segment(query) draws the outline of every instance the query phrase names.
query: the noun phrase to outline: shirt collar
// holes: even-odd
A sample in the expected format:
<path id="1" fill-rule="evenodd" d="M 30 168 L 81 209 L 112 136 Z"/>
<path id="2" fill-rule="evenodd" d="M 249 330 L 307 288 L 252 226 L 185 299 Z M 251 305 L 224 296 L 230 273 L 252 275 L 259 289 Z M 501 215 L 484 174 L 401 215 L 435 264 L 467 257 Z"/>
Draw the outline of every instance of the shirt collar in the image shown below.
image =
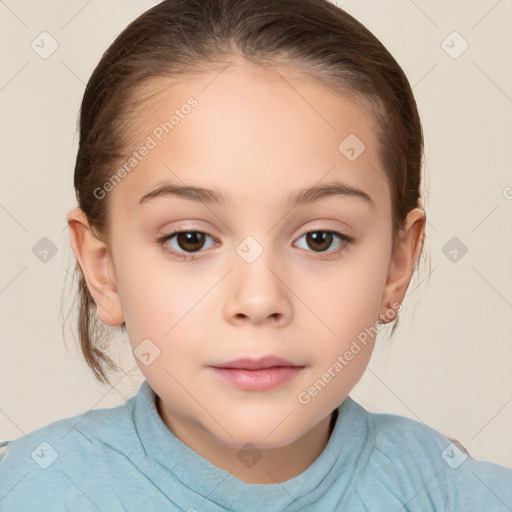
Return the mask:
<path id="1" fill-rule="evenodd" d="M 173 473 L 180 482 L 206 498 L 224 506 L 236 510 L 240 505 L 240 497 L 253 503 L 256 510 L 276 511 L 282 510 L 293 502 L 297 505 L 311 503 L 334 488 L 337 494 L 342 495 L 352 483 L 356 467 L 369 457 L 368 427 L 366 417 L 366 411 L 348 396 L 338 408 L 338 417 L 333 431 L 325 448 L 313 464 L 300 474 L 282 483 L 270 484 L 249 484 L 235 477 L 228 472 L 212 464 L 178 439 L 162 420 L 156 408 L 155 393 L 145 380 L 138 392 L 131 400 L 134 408 L 133 415 L 136 430 L 146 454 Z"/>

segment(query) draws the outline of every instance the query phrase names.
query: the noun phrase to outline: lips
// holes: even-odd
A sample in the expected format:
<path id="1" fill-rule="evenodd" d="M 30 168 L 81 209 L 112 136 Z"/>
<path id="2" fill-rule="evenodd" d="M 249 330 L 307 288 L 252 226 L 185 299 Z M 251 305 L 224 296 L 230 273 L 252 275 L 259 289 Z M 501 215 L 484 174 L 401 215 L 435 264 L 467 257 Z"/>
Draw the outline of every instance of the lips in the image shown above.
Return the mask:
<path id="1" fill-rule="evenodd" d="M 279 357 L 270 355 L 256 359 L 250 358 L 243 358 L 210 366 L 215 375 L 225 383 L 245 391 L 267 391 L 282 387 L 295 378 L 303 369 L 305 365 L 300 365 Z"/>
<path id="2" fill-rule="evenodd" d="M 228 362 L 211 365 L 216 368 L 256 370 L 265 369 L 275 367 L 296 367 L 303 366 L 273 355 L 269 355 L 257 359 L 249 358 L 244 358 L 233 360 Z"/>

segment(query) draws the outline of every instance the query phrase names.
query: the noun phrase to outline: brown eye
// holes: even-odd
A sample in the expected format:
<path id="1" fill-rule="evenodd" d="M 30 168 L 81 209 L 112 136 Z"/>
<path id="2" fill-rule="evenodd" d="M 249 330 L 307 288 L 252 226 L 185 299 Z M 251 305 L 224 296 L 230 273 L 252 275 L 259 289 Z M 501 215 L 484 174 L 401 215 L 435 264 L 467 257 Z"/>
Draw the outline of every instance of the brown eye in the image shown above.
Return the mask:
<path id="1" fill-rule="evenodd" d="M 305 237 L 306 245 L 308 247 L 302 247 L 318 254 L 318 257 L 323 258 L 330 257 L 340 252 L 349 244 L 353 242 L 353 238 L 335 231 L 318 229 L 309 231 L 299 238 L 299 240 Z M 332 250 L 328 250 L 336 239 L 339 239 L 338 246 Z"/>
<path id="2" fill-rule="evenodd" d="M 157 239 L 157 243 L 167 252 L 177 257 L 185 259 L 194 259 L 200 256 L 201 251 L 205 246 L 208 238 L 215 242 L 219 242 L 212 236 L 202 232 L 194 230 L 187 231 L 183 230 L 177 230 L 161 238 Z"/>
<path id="3" fill-rule="evenodd" d="M 190 232 L 180 232 L 174 236 L 176 236 L 176 241 L 180 249 L 182 249 L 187 252 L 191 252 L 199 250 L 203 247 L 205 240 L 205 234 L 201 232 L 192 231 Z"/>
<path id="4" fill-rule="evenodd" d="M 315 251 L 321 252 L 328 249 L 332 243 L 333 239 L 332 232 L 320 231 L 307 232 L 306 238 L 308 245 Z"/>

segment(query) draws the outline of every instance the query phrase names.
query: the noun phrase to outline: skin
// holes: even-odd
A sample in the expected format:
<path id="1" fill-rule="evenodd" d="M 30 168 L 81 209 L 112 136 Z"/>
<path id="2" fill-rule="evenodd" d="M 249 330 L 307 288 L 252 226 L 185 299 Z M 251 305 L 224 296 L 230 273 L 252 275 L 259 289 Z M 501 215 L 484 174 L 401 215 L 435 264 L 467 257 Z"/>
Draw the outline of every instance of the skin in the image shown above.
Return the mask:
<path id="1" fill-rule="evenodd" d="M 207 72 L 172 86 L 146 106 L 145 117 L 137 119 L 137 138 L 142 143 L 155 127 L 193 96 L 199 103 L 108 195 L 111 231 L 108 243 L 94 236 L 83 213 L 75 207 L 68 215 L 71 243 L 82 268 L 102 322 L 113 327 L 126 323 L 132 350 L 148 338 L 161 353 L 149 366 L 134 358 L 147 381 L 157 394 L 159 415 L 176 437 L 210 462 L 248 483 L 281 483 L 301 473 L 314 462 L 328 443 L 330 414 L 346 398 L 366 368 L 374 346 L 374 338 L 307 404 L 299 403 L 298 394 L 308 390 L 366 328 L 371 328 L 389 309 L 385 305 L 402 303 L 419 254 L 426 214 L 419 208 L 409 213 L 401 243 L 392 244 L 391 196 L 378 155 L 374 120 L 354 102 L 301 73 L 288 67 L 260 68 L 247 63 L 232 63 L 223 71 Z M 258 357 L 270 353 L 305 366 L 295 378 L 280 387 L 265 391 L 240 390 L 217 378 L 207 366 L 243 357 Z M 221 206 L 166 195 L 138 206 L 138 200 L 164 180 L 221 190 L 232 199 Z M 303 187 L 329 183 L 337 179 L 366 191 L 373 199 L 375 208 L 355 196 L 335 196 L 290 209 L 287 204 L 288 194 Z M 165 251 L 154 239 L 175 228 L 208 233 L 203 246 L 197 245 L 195 261 L 185 261 Z M 354 162 L 338 151 L 338 144 L 353 132 L 367 147 Z M 321 231 L 336 231 L 355 238 L 346 245 L 335 236 L 322 247 L 303 235 L 312 228 Z M 250 264 L 235 251 L 247 235 L 253 237 L 264 252 Z M 250 441 L 263 455 L 253 467 L 246 467 L 236 455 Z M 194 249 L 173 237 L 166 245 L 180 254 L 190 254 Z"/>

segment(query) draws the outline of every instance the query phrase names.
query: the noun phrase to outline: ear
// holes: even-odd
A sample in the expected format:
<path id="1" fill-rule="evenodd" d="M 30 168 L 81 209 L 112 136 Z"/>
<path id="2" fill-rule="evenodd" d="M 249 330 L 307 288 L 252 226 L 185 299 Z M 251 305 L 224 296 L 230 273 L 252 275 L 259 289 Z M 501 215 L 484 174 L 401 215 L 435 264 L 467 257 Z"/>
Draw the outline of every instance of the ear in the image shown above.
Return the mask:
<path id="1" fill-rule="evenodd" d="M 98 316 L 103 323 L 110 326 L 121 326 L 124 322 L 113 261 L 108 246 L 94 235 L 90 227 L 85 213 L 79 208 L 75 208 L 67 214 L 71 245 L 75 255 L 83 271 L 88 288 L 96 304 Z"/>
<path id="2" fill-rule="evenodd" d="M 409 212 L 404 228 L 399 239 L 395 243 L 392 254 L 388 272 L 388 276 L 384 290 L 380 307 L 379 318 L 387 318 L 387 321 L 379 320 L 383 323 L 387 323 L 392 321 L 398 311 L 396 310 L 385 315 L 390 308 L 389 304 L 402 304 L 419 256 L 424 235 L 424 231 L 426 218 L 424 210 L 416 208 Z"/>

